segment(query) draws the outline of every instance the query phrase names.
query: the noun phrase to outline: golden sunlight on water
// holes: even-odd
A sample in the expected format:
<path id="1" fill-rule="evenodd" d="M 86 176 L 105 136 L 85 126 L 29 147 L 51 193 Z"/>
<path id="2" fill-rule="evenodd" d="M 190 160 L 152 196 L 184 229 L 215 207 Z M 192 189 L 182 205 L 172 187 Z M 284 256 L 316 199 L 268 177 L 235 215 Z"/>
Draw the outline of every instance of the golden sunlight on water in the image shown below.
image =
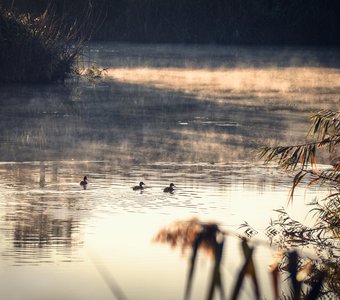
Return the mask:
<path id="1" fill-rule="evenodd" d="M 158 88 L 163 89 L 182 92 L 202 100 L 219 101 L 231 103 L 242 103 L 242 105 L 252 104 L 256 96 L 259 106 L 264 106 L 268 105 L 268 101 L 278 104 L 284 99 L 287 103 L 285 105 L 293 104 L 296 109 L 317 98 L 320 102 L 330 97 L 330 91 L 334 91 L 333 98 L 334 103 L 339 103 L 340 99 L 340 69 L 309 67 L 265 68 L 261 69 L 244 67 L 238 68 L 206 69 L 170 68 L 135 68 L 109 68 L 107 71 L 107 76 L 117 81 L 127 83 L 147 85 Z M 237 96 L 243 96 L 242 100 Z"/>

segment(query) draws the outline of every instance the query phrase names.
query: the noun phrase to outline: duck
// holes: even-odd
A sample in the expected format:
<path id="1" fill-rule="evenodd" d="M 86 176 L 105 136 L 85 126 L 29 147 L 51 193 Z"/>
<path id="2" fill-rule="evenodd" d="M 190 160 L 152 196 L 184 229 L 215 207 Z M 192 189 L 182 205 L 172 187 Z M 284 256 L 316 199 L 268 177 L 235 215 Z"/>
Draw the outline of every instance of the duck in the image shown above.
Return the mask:
<path id="1" fill-rule="evenodd" d="M 175 189 L 174 190 L 175 184 L 174 183 L 170 183 L 169 187 L 164 188 L 163 192 L 169 193 L 173 193 Z"/>
<path id="2" fill-rule="evenodd" d="M 87 180 L 87 176 L 84 176 L 83 180 L 80 182 L 80 185 L 84 188 L 82 189 L 86 189 L 88 183 Z"/>
<path id="3" fill-rule="evenodd" d="M 132 189 L 135 191 L 139 190 L 143 190 L 145 188 L 142 186 L 146 184 L 144 182 L 140 182 L 139 185 L 133 187 Z"/>

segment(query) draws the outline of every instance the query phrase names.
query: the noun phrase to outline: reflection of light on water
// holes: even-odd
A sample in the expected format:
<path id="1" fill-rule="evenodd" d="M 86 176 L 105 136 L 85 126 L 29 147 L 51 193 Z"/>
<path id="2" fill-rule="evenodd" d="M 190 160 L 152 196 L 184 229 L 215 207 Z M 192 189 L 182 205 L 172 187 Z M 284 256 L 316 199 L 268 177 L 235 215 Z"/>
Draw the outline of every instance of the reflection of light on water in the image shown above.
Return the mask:
<path id="1" fill-rule="evenodd" d="M 0 295 L 12 296 L 13 284 L 28 288 L 26 276 L 39 280 L 50 269 L 50 275 L 42 287 L 26 292 L 35 298 L 39 295 L 43 296 L 50 290 L 57 291 L 56 284 L 65 287 L 68 281 L 73 283 L 72 293 L 82 289 L 82 280 L 89 284 L 84 289 L 97 289 L 101 299 L 110 299 L 108 290 L 86 252 L 93 251 L 105 265 L 129 299 L 160 299 L 177 299 L 182 298 L 187 271 L 187 260 L 179 254 L 151 242 L 156 232 L 162 227 L 176 220 L 196 216 L 204 220 L 218 222 L 224 230 L 236 230 L 245 220 L 260 232 L 264 230 L 273 214 L 273 209 L 286 205 L 290 182 L 274 169 L 238 162 L 227 164 L 184 164 L 160 162 L 153 165 L 126 167 L 111 166 L 109 162 L 74 162 L 16 163 L 0 164 L 0 173 L 0 192 L 3 196 L 0 202 L 0 232 L 7 238 L 1 242 L 0 265 L 11 274 L 0 276 L 1 281 L 12 288 L 1 289 Z M 30 220 L 35 220 L 42 230 L 33 227 L 28 233 L 43 233 L 47 243 L 38 248 L 29 235 L 20 240 L 25 247 L 13 250 L 14 239 L 13 231 L 18 225 L 26 223 L 31 226 Z M 238 243 L 227 242 L 224 264 L 227 285 L 232 283 L 232 270 L 239 268 L 241 261 Z M 198 264 L 200 272 L 194 283 L 194 298 L 199 299 L 205 294 L 207 278 L 211 269 L 210 262 L 201 257 Z M 314 195 L 298 188 L 294 206 L 288 209 L 303 219 L 306 209 L 303 203 Z M 174 181 L 178 190 L 172 195 L 164 194 L 161 189 L 168 185 L 169 181 Z M 142 179 L 149 188 L 142 193 L 135 192 L 130 188 Z M 88 190 L 84 191 L 78 184 L 85 172 L 90 180 Z M 257 260 L 263 264 L 269 252 L 262 250 L 256 253 Z M 69 294 L 66 290 L 57 295 L 67 298 Z M 90 294 L 75 299 L 94 299 Z M 58 278 L 58 272 L 62 272 L 68 280 Z M 40 187 L 42 175 L 44 179 L 44 185 Z M 30 272 L 31 265 L 37 266 Z"/>

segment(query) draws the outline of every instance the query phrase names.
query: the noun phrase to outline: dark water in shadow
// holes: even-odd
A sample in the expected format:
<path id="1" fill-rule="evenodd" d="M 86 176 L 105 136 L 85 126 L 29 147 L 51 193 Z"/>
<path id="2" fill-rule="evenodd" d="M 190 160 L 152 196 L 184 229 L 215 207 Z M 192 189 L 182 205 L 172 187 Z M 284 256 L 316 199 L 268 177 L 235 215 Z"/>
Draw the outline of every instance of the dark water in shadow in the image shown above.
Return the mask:
<path id="1" fill-rule="evenodd" d="M 1 156 L 3 161 L 48 160 L 109 160 L 119 164 L 126 164 L 146 163 L 158 161 L 191 162 L 221 162 L 236 159 L 246 159 L 259 142 L 268 136 L 279 140 L 284 139 L 287 116 L 277 115 L 274 119 L 271 114 L 258 111 L 254 108 L 242 108 L 227 105 L 223 106 L 212 103 L 201 102 L 181 94 L 127 84 L 113 83 L 108 86 L 69 86 L 19 87 L 24 91 L 17 94 L 17 87 L 4 88 L 6 92 L 2 99 L 6 99 L 1 105 Z"/>
<path id="2" fill-rule="evenodd" d="M 265 229 L 275 209 L 286 204 L 291 178 L 272 167 L 266 168 L 255 158 L 258 144 L 292 143 L 303 137 L 308 126 L 308 116 L 311 111 L 328 108 L 339 109 L 339 53 L 333 49 L 315 49 L 241 48 L 123 45 L 94 45 L 87 53 L 95 62 L 108 68 L 107 77 L 96 84 L 82 81 L 58 85 L 0 87 L 0 232 L 1 299 L 114 299 L 102 273 L 110 274 L 112 282 L 130 299 L 177 299 L 183 296 L 187 268 L 186 259 L 168 248 L 151 242 L 159 228 L 178 219 L 186 219 L 193 216 L 219 222 L 224 229 L 236 231 L 241 222 L 247 221 L 260 232 Z M 229 288 L 233 281 L 233 272 L 241 264 L 237 242 L 232 242 L 227 250 L 234 254 L 225 258 L 226 283 Z M 201 299 L 205 293 L 210 263 L 202 259 L 192 299 Z M 318 192 L 301 189 L 296 192 L 296 205 L 289 210 L 297 218 L 303 218 L 306 203 Z M 175 194 L 163 194 L 162 189 L 173 181 L 177 187 Z M 271 250 L 260 250 L 257 255 L 259 263 L 263 263 Z M 89 179 L 88 190 L 83 190 L 78 184 L 85 174 Z M 142 180 L 147 188 L 141 193 L 130 188 Z M 272 294 L 264 285 L 263 292 L 270 300 Z M 246 289 L 243 299 L 252 299 Z"/>

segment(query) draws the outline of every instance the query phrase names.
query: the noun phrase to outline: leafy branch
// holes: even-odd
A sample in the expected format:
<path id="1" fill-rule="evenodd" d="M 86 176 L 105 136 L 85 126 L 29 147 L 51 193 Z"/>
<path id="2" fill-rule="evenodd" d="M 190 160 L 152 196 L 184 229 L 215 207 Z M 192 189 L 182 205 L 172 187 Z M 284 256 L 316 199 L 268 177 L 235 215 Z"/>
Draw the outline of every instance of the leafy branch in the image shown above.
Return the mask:
<path id="1" fill-rule="evenodd" d="M 267 146 L 260 147 L 259 154 L 260 158 L 266 163 L 273 161 L 277 162 L 279 167 L 291 171 L 299 170 L 294 177 L 291 191 L 289 197 L 290 202 L 293 198 L 294 190 L 307 175 L 310 175 L 309 185 L 317 183 L 322 184 L 328 184 L 338 190 L 338 186 L 340 182 L 340 161 L 337 157 L 332 164 L 332 168 L 324 171 L 319 171 L 317 168 L 317 149 L 322 148 L 326 148 L 329 153 L 335 152 L 336 147 L 340 142 L 340 112 L 327 111 L 323 110 L 311 115 L 312 124 L 308 132 L 307 136 L 316 137 L 320 140 L 312 141 L 297 145 L 271 147 Z"/>
<path id="2" fill-rule="evenodd" d="M 264 160 L 266 164 L 272 161 L 276 161 L 282 169 L 294 171 L 299 165 L 301 170 L 305 170 L 309 165 L 312 169 L 316 169 L 316 152 L 318 148 L 327 148 L 329 152 L 333 152 L 336 145 L 340 143 L 340 112 L 322 111 L 312 115 L 310 118 L 313 122 L 310 128 L 307 136 L 317 137 L 320 140 L 318 140 L 297 145 L 271 147 L 265 146 L 260 147 L 259 154 L 260 158 Z M 340 165 L 339 160 L 334 163 L 334 171 L 339 173 Z"/>
<path id="3" fill-rule="evenodd" d="M 259 154 L 266 164 L 272 161 L 277 162 L 279 167 L 292 172 L 297 171 L 294 176 L 291 190 L 289 196 L 289 201 L 292 201 L 295 188 L 304 181 L 309 186 L 316 184 L 323 185 L 329 189 L 329 193 L 324 199 L 316 200 L 310 204 L 314 206 L 309 212 L 315 219 L 314 227 L 308 227 L 290 217 L 284 209 L 276 210 L 279 214 L 277 219 L 271 222 L 266 231 L 272 243 L 277 244 L 283 249 L 307 247 L 313 247 L 318 255 L 318 261 L 314 266 L 307 279 L 313 289 L 319 289 L 323 295 L 340 296 L 339 275 L 338 268 L 340 257 L 340 200 L 340 159 L 337 155 L 336 147 L 340 142 L 340 112 L 323 110 L 311 115 L 310 119 L 312 123 L 306 137 L 312 140 L 296 145 L 270 147 L 266 146 L 260 147 Z M 330 167 L 325 170 L 319 170 L 317 166 L 318 149 L 323 149 L 334 155 L 335 159 L 330 162 Z M 285 255 L 281 262 L 284 270 L 289 271 L 289 262 L 292 258 Z M 323 288 L 319 287 L 321 277 L 323 282 Z"/>

